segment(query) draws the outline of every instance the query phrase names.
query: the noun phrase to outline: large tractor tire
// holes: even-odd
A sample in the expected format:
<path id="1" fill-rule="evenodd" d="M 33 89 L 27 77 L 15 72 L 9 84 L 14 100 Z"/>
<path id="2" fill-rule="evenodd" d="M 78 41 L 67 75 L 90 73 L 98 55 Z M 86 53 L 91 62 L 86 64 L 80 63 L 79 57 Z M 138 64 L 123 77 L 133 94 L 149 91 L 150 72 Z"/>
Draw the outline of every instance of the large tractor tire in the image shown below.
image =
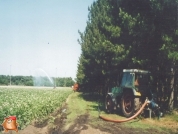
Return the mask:
<path id="1" fill-rule="evenodd" d="M 121 105 L 122 111 L 124 115 L 124 116 L 128 118 L 132 116 L 138 111 L 140 107 L 140 103 L 139 98 L 135 98 L 132 92 L 124 92 L 124 93 L 121 100 Z"/>
<path id="2" fill-rule="evenodd" d="M 106 97 L 105 104 L 105 108 L 107 113 L 113 113 L 114 111 L 114 102 L 112 100 L 111 96 L 107 95 Z"/>

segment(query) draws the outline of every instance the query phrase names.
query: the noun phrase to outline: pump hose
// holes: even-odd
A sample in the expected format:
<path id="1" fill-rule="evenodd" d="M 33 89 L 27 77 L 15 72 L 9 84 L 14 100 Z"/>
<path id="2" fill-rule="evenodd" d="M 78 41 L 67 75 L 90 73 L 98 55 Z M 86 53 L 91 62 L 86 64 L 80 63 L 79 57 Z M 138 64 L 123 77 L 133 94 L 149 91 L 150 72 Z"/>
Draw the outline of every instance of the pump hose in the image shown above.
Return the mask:
<path id="1" fill-rule="evenodd" d="M 121 120 L 116 120 L 105 117 L 101 115 L 99 115 L 99 119 L 100 118 L 106 121 L 118 123 L 126 122 L 131 120 L 138 116 L 142 111 L 147 104 L 151 102 L 146 99 L 146 101 L 145 102 L 136 114 L 129 118 Z"/>

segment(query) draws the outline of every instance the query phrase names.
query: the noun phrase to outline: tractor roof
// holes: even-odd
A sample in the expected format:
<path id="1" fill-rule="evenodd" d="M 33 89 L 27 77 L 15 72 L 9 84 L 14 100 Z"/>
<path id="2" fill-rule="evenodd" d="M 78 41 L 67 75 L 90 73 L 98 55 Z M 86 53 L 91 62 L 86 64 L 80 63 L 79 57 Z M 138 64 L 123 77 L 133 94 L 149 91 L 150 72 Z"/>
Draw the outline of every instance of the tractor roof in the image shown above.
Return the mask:
<path id="1" fill-rule="evenodd" d="M 131 72 L 144 73 L 150 73 L 150 72 L 146 70 L 136 69 L 123 69 L 123 72 Z"/>

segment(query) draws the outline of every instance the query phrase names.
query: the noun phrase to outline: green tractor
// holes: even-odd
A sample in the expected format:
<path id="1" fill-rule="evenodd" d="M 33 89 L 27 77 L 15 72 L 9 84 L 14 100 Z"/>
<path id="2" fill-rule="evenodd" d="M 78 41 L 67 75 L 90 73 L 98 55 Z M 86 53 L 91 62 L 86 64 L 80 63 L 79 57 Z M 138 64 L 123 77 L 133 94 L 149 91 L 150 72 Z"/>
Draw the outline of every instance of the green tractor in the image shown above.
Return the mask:
<path id="1" fill-rule="evenodd" d="M 127 118 L 132 116 L 139 110 L 146 99 L 147 97 L 150 101 L 150 108 L 158 108 L 158 106 L 155 102 L 155 94 L 152 93 L 150 85 L 150 72 L 148 71 L 137 69 L 124 69 L 122 75 L 122 77 L 121 82 L 117 82 L 118 84 L 117 86 L 112 88 L 112 91 L 107 94 L 105 101 L 105 106 L 106 110 L 108 113 L 112 113 L 115 110 L 120 109 L 125 117 L 127 117 Z"/>

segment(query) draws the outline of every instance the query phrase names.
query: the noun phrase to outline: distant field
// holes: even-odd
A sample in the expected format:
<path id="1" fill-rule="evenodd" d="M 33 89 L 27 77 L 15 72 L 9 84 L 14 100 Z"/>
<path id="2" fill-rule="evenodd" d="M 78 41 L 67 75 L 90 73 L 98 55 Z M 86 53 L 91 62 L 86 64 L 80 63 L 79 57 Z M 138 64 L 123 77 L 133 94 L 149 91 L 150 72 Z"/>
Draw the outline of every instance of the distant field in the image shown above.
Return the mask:
<path id="1" fill-rule="evenodd" d="M 17 121 L 21 129 L 27 125 L 33 120 L 37 118 L 46 116 L 57 108 L 61 106 L 61 105 L 72 92 L 71 88 L 59 87 L 55 89 L 52 88 L 54 87 L 35 87 L 11 86 L 0 86 L 0 124 L 2 123 L 5 117 L 11 116 L 15 115 L 17 117 Z"/>

